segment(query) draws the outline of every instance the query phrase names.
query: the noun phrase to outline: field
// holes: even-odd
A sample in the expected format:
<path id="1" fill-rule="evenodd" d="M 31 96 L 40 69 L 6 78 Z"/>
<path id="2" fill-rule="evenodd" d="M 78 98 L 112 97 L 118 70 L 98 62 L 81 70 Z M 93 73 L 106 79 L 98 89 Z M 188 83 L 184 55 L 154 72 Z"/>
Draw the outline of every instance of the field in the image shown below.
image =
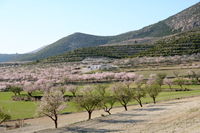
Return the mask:
<path id="1" fill-rule="evenodd" d="M 161 85 L 161 91 L 156 98 L 156 102 L 160 103 L 160 102 L 172 100 L 177 100 L 185 97 L 200 96 L 200 87 L 199 82 L 195 76 L 200 76 L 198 64 L 200 64 L 199 62 L 194 62 L 193 61 L 194 65 L 186 66 L 186 63 L 181 69 L 180 64 L 176 64 L 166 65 L 166 63 L 160 64 L 160 66 L 156 68 L 156 66 L 152 64 L 148 64 L 148 66 L 154 66 L 152 67 L 138 67 L 134 68 L 134 66 L 127 67 L 124 65 L 119 65 L 124 63 L 128 66 L 131 64 L 127 65 L 123 59 L 117 66 L 116 68 L 109 70 L 101 69 L 103 70 L 89 70 L 85 71 L 85 65 L 69 63 L 57 64 L 53 64 L 12 67 L 8 68 L 4 67 L 0 69 L 1 74 L 0 77 L 0 89 L 7 89 L 2 87 L 9 85 L 10 86 L 19 86 L 23 88 L 23 89 L 17 97 L 26 97 L 43 96 L 44 92 L 48 92 L 51 88 L 57 90 L 61 89 L 63 87 L 69 86 L 69 84 L 73 84 L 79 87 L 78 91 L 83 91 L 85 86 L 89 85 L 95 87 L 99 84 L 106 84 L 107 86 L 105 95 L 109 93 L 115 94 L 111 90 L 111 86 L 116 85 L 117 82 L 123 82 L 125 85 L 125 81 L 131 80 L 136 81 L 140 78 L 142 85 L 143 90 L 148 84 L 147 83 L 152 77 L 156 82 L 156 78 L 150 76 L 153 74 L 159 75 L 161 73 L 167 73 L 167 78 L 172 80 L 183 79 L 185 80 L 182 87 L 174 82 L 171 90 L 168 85 Z M 0 92 L 0 104 L 3 108 L 5 112 L 9 112 L 13 120 L 28 118 L 32 120 L 42 119 L 44 117 L 36 118 L 35 112 L 37 108 L 36 105 L 39 101 L 14 101 L 10 99 L 16 94 L 9 91 Z M 78 110 L 76 104 L 71 100 L 66 102 L 68 107 L 62 111 L 63 118 L 76 113 L 82 110 L 87 115 L 82 119 L 77 119 L 73 122 L 76 122 L 87 120 L 88 115 L 85 109 Z M 119 101 L 118 101 L 114 103 L 114 108 L 109 112 L 114 113 L 120 112 L 125 109 Z M 141 97 L 142 104 L 145 106 L 149 104 L 153 104 L 153 100 L 147 93 L 146 97 Z M 132 99 L 127 105 L 128 110 L 134 108 L 139 105 L 136 100 Z M 101 112 L 101 114 L 92 113 L 92 118 L 103 114 L 107 116 L 108 114 L 101 109 L 95 108 L 95 112 Z M 71 92 L 66 88 L 65 88 L 66 92 L 64 93 L 64 97 L 72 98 L 73 96 Z M 136 82 L 131 82 L 130 88 L 137 88 Z M 50 127 L 44 125 L 43 130 Z M 175 77 L 174 72 L 178 73 L 178 77 Z M 139 75 L 143 75 L 141 79 Z M 186 87 L 188 91 L 184 91 Z M 31 95 L 27 94 L 31 91 Z M 47 119 L 52 122 L 48 117 Z M 35 86 L 36 90 L 33 90 Z"/>
<path id="2" fill-rule="evenodd" d="M 200 131 L 200 112 L 199 108 L 200 102 L 200 96 L 190 97 L 181 99 L 177 99 L 159 102 L 155 104 L 151 103 L 145 104 L 142 108 L 138 105 L 128 106 L 128 111 L 124 111 L 124 108 L 122 107 L 113 108 L 111 112 L 113 115 L 108 115 L 102 110 L 97 110 L 92 113 L 93 119 L 89 121 L 86 121 L 87 117 L 87 112 L 83 112 L 60 115 L 58 121 L 59 125 L 59 129 L 54 129 L 54 125 L 53 121 L 50 121 L 48 117 L 43 117 L 25 120 L 26 127 L 13 130 L 9 130 L 4 133 L 27 132 L 51 133 L 70 132 L 68 133 L 75 132 L 125 132 L 146 133 L 157 133 L 170 132 L 183 133 L 181 132 L 187 133 L 196 132 L 196 133 Z M 7 124 L 13 124 L 17 121 L 7 122 Z M 103 118 L 101 114 L 105 114 Z M 5 132 L 2 129 L 2 133 Z"/>
<path id="3" fill-rule="evenodd" d="M 35 115 L 36 105 L 35 107 L 36 102 L 26 101 L 12 101 L 11 98 L 15 94 L 11 92 L 0 92 L 0 105 L 4 107 L 5 111 L 11 110 L 10 111 L 10 113 L 12 117 L 12 120 L 20 119 L 25 118 L 30 118 L 35 117 Z M 200 87 L 197 85 L 192 85 L 186 86 L 186 85 L 182 87 L 186 87 L 189 88 L 193 91 L 177 91 L 179 92 L 171 91 L 164 91 L 160 93 L 156 99 L 156 101 L 161 101 L 179 98 L 184 97 L 200 95 Z M 77 109 L 73 102 L 67 102 L 68 107 L 62 112 L 65 113 L 77 112 Z M 151 99 L 148 95 L 146 98 L 142 98 L 142 103 L 148 103 L 152 102 L 152 97 Z M 130 103 L 128 104 L 130 105 L 139 104 L 135 101 L 134 101 Z M 172 89 L 179 88 L 180 90 L 180 86 L 175 85 L 171 87 L 174 88 Z M 166 85 L 163 85 L 162 87 L 163 89 L 168 88 L 170 88 Z M 120 103 L 116 103 L 115 106 L 121 106 Z M 23 95 L 29 96 L 24 92 L 22 92 L 22 96 Z M 67 93 L 64 94 L 67 96 L 71 95 L 73 94 Z M 37 95 L 37 93 L 34 93 L 34 95 Z M 24 113 L 21 113 L 22 112 Z"/>

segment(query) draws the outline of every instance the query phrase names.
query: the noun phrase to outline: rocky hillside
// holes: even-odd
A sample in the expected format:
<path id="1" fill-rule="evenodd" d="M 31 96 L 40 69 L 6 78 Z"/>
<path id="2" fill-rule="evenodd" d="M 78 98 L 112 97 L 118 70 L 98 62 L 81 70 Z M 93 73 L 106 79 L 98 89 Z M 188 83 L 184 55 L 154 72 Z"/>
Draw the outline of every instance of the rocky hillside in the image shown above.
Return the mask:
<path id="1" fill-rule="evenodd" d="M 138 41 L 142 43 L 153 43 L 159 39 L 165 36 L 172 35 L 176 33 L 182 32 L 186 30 L 190 30 L 199 26 L 200 22 L 200 3 L 197 3 L 197 4 L 188 8 L 177 14 L 155 24 L 147 26 L 139 30 L 129 32 L 114 36 L 97 36 L 80 33 L 75 33 L 61 39 L 39 51 L 36 53 L 23 55 L 19 55 L 13 58 L 9 61 L 17 61 L 15 60 L 22 61 L 37 60 L 57 55 L 76 49 L 86 47 L 92 47 L 102 45 L 131 45 L 138 44 Z"/>
<path id="2" fill-rule="evenodd" d="M 172 30 L 177 30 L 181 29 L 179 30 L 184 31 L 190 29 L 191 29 L 200 25 L 200 3 L 197 3 L 197 4 L 184 10 L 181 12 L 169 18 L 164 21 L 171 29 L 172 27 Z"/>

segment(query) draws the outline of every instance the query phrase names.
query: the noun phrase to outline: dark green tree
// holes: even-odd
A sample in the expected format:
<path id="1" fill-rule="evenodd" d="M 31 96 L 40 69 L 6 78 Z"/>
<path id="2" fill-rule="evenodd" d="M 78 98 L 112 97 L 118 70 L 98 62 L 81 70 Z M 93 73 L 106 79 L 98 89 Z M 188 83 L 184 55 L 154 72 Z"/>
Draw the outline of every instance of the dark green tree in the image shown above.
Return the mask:
<path id="1" fill-rule="evenodd" d="M 95 90 L 94 88 L 89 86 L 84 86 L 86 87 L 82 88 L 82 92 L 79 91 L 77 96 L 73 98 L 73 102 L 77 104 L 76 105 L 79 111 L 80 110 L 84 109 L 88 112 L 89 118 L 88 116 L 89 121 L 91 119 L 91 115 L 94 110 L 94 109 L 98 108 L 99 103 L 100 105 L 101 98 L 99 94 L 94 92 Z"/>
<path id="2" fill-rule="evenodd" d="M 111 90 L 113 93 L 113 95 L 120 103 L 125 109 L 127 112 L 127 104 L 134 99 L 133 98 L 134 93 L 133 89 L 131 89 L 124 85 L 125 84 L 120 82 L 118 83 L 114 84 L 116 85 L 111 86 Z"/>
<path id="3" fill-rule="evenodd" d="M 10 85 L 9 90 L 15 94 L 15 97 L 17 93 L 19 96 L 21 91 L 22 91 L 20 87 L 15 86 L 11 86 Z"/>
<path id="4" fill-rule="evenodd" d="M 9 120 L 11 119 L 11 117 L 9 113 L 5 113 L 3 110 L 3 107 L 0 107 L 0 121 L 1 119 L 0 123 L 1 125 L 4 121 Z"/>
<path id="5" fill-rule="evenodd" d="M 156 103 L 155 100 L 158 95 L 161 91 L 161 90 L 160 86 L 156 83 L 154 83 L 150 85 L 146 85 L 145 90 L 146 88 L 146 91 L 151 98 L 153 98 L 154 105 Z"/>
<path id="6" fill-rule="evenodd" d="M 163 80 L 166 78 L 167 74 L 165 73 L 158 73 L 157 76 L 157 80 L 156 81 L 157 83 L 160 87 L 160 89 L 163 84 Z"/>

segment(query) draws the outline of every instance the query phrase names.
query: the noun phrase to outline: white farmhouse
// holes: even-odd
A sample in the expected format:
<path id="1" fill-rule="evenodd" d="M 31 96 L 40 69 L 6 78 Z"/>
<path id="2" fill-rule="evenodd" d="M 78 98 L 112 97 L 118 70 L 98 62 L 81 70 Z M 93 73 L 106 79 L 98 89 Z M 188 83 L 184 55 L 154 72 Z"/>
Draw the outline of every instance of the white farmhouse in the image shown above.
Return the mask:
<path id="1" fill-rule="evenodd" d="M 108 69 L 113 67 L 110 65 L 106 65 L 100 64 L 102 65 L 92 65 L 87 67 L 87 68 L 92 70 L 97 69 L 103 69 L 105 68 Z"/>

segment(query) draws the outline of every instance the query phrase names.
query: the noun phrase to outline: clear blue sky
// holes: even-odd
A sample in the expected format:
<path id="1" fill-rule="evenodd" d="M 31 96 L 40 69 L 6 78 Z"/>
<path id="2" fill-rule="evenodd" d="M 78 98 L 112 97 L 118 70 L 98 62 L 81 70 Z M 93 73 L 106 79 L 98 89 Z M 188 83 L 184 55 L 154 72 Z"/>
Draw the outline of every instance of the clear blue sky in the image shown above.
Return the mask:
<path id="1" fill-rule="evenodd" d="M 50 44 L 54 42 L 63 37 L 67 36 L 76 32 L 80 32 L 90 34 L 106 36 L 111 35 L 115 35 L 130 31 L 137 30 L 141 28 L 165 19 L 199 2 L 199 0 L 0 0 L 0 53 L 24 53 L 32 51 L 45 45 Z"/>

